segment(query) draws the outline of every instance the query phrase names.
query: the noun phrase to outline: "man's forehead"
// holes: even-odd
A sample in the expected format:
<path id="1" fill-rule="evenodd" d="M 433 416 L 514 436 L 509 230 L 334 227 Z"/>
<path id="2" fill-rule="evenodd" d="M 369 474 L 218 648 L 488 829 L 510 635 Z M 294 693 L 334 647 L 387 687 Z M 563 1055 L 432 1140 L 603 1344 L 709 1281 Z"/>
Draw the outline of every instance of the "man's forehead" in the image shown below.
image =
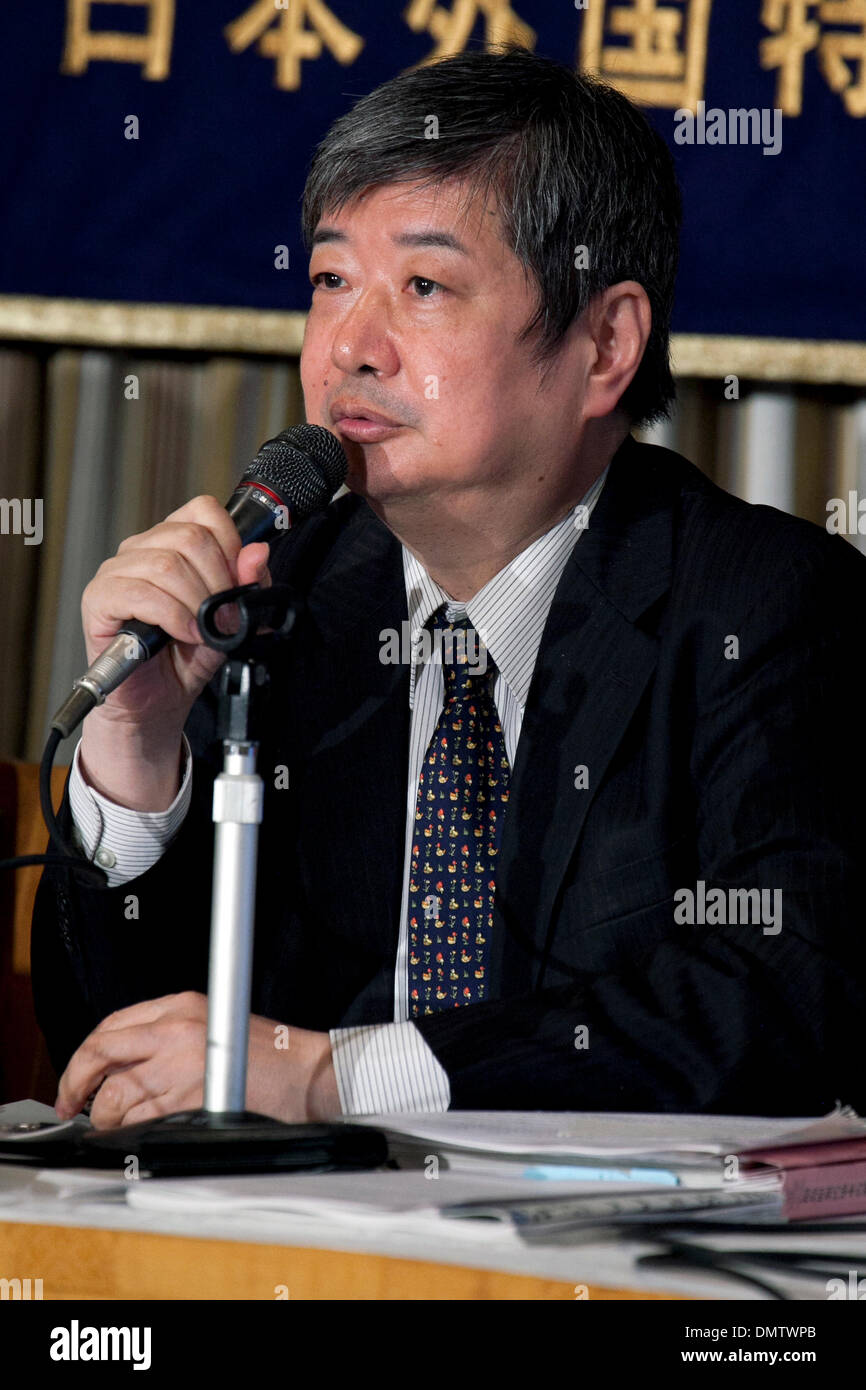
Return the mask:
<path id="1" fill-rule="evenodd" d="M 475 190 L 461 181 L 452 180 L 445 183 L 425 187 L 382 185 L 366 189 L 337 209 L 325 210 L 313 233 L 312 246 L 329 243 L 350 244 L 361 235 L 361 223 L 370 220 L 398 247 L 415 248 L 434 247 L 452 251 L 457 255 L 469 259 L 476 259 L 481 245 L 497 238 L 498 226 L 495 209 L 489 198 L 484 202 Z"/>

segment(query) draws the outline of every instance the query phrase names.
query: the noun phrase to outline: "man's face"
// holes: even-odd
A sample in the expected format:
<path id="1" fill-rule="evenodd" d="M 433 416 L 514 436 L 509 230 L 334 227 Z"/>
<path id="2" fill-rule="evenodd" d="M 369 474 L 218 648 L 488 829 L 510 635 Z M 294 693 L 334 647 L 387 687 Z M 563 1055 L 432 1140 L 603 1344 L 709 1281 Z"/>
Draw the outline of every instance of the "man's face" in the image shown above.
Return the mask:
<path id="1" fill-rule="evenodd" d="M 336 214 L 325 214 L 316 231 L 310 264 L 313 293 L 300 367 L 308 421 L 337 432 L 351 462 L 347 485 L 376 505 L 429 494 L 458 506 L 461 495 L 526 484 L 528 469 L 537 476 L 565 442 L 573 450 L 578 435 L 574 383 L 553 373 L 553 383 L 539 400 L 539 372 L 530 359 L 530 344 L 517 344 L 517 336 L 533 313 L 537 299 L 521 264 L 499 238 L 496 212 L 460 202 L 460 186 L 453 183 L 422 191 L 417 185 L 383 185 L 366 191 Z M 357 417 L 371 411 L 396 423 L 387 426 L 339 415 L 342 409 Z"/>

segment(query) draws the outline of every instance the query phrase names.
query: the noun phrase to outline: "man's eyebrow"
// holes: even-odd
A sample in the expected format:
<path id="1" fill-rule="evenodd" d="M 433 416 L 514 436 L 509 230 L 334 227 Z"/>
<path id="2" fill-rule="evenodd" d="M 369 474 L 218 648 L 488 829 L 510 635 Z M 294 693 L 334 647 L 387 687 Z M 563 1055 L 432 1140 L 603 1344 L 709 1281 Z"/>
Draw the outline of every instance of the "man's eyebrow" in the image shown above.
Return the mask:
<path id="1" fill-rule="evenodd" d="M 472 253 L 454 234 L 447 231 L 433 229 L 421 231 L 407 231 L 395 235 L 391 238 L 397 245 L 415 248 L 435 247 L 452 250 L 468 258 L 472 258 Z M 333 226 L 319 225 L 312 236 L 312 247 L 328 243 L 347 243 L 350 239 L 346 232 Z"/>
<path id="2" fill-rule="evenodd" d="M 436 247 L 453 250 L 462 255 L 471 258 L 472 253 L 468 249 L 459 239 L 450 232 L 430 229 L 424 231 L 400 233 L 392 238 L 398 245 L 416 248 Z"/>
<path id="3" fill-rule="evenodd" d="M 319 225 L 313 233 L 311 245 L 314 247 L 319 244 L 335 242 L 346 242 L 349 240 L 348 236 L 345 232 L 333 227 L 325 225 Z"/>

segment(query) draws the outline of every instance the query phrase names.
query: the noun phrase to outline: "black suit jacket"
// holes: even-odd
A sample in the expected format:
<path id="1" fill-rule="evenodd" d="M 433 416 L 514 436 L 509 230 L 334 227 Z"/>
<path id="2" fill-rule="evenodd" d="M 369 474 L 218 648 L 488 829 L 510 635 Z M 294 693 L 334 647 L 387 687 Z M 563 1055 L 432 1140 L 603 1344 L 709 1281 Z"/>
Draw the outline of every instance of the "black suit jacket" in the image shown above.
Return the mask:
<path id="1" fill-rule="evenodd" d="M 860 662 L 866 562 L 846 541 L 778 511 L 734 500 L 680 456 L 627 439 L 614 458 L 602 496 L 562 575 L 544 631 L 518 746 L 499 862 L 489 1001 L 419 1019 L 417 1025 L 449 1074 L 453 1107 L 674 1111 L 802 1114 L 866 1100 L 858 1034 L 866 1000 L 861 897 L 855 874 L 863 853 L 864 693 Z M 273 702 L 258 761 L 267 789 L 260 852 L 253 1010 L 313 1030 L 391 1020 L 403 866 L 409 725 L 408 668 L 380 662 L 380 632 L 407 619 L 400 544 L 361 499 L 351 494 L 287 535 L 274 556 L 273 571 L 306 595 L 291 643 L 274 665 Z M 197 704 L 188 729 L 196 756 L 192 809 L 178 837 L 153 870 L 116 889 L 82 889 L 54 870 L 43 875 L 34 921 L 32 966 L 37 1012 L 58 1070 L 101 1017 L 132 1002 L 206 985 L 212 855 L 211 784 L 220 761 L 210 689 Z M 675 892 L 711 886 L 782 890 L 781 931 L 754 922 L 686 926 L 675 921 Z"/>

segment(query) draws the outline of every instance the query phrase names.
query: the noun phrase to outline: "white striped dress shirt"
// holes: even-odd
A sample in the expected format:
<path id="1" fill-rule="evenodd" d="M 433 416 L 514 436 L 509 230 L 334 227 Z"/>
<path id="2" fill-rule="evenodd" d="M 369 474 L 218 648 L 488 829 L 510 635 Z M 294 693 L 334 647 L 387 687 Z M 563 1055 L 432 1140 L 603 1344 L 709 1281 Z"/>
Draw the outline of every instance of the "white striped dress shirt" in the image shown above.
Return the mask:
<path id="1" fill-rule="evenodd" d="M 410 684 L 410 737 L 402 904 L 394 982 L 394 1022 L 332 1029 L 329 1033 L 343 1115 L 448 1110 L 451 1089 L 445 1070 L 408 1016 L 408 884 L 418 782 L 424 757 L 444 704 L 444 682 L 440 663 L 420 660 L 419 638 L 430 616 L 444 603 L 449 621 L 467 617 L 496 666 L 494 697 L 510 764 L 513 768 L 527 697 L 542 635 L 562 571 L 598 499 L 607 474 L 606 468 L 573 511 L 533 542 L 464 604 L 451 599 L 406 547 L 402 547 L 411 649 Z M 76 749 L 70 781 L 70 805 L 80 847 L 106 871 L 110 887 L 127 881 L 152 867 L 181 826 L 190 804 L 192 760 L 184 738 L 185 764 L 180 791 L 170 807 L 161 813 L 139 813 L 111 802 L 85 783 Z"/>

